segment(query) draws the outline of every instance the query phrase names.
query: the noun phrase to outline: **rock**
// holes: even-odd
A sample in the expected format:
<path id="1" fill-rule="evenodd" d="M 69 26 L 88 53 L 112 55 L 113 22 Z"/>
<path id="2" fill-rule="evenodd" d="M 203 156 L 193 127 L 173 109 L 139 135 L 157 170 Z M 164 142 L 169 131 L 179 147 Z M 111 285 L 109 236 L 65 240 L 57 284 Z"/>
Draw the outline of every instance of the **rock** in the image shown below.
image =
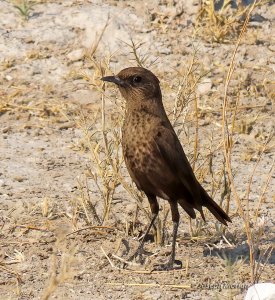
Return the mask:
<path id="1" fill-rule="evenodd" d="M 67 55 L 68 59 L 72 61 L 73 62 L 78 61 L 82 59 L 84 55 L 84 50 L 82 49 L 77 49 L 72 51 L 68 54 Z"/>
<path id="2" fill-rule="evenodd" d="M 249 288 L 244 300 L 274 300 L 275 298 L 275 284 L 269 283 L 260 283 L 254 285 Z"/>
<path id="3" fill-rule="evenodd" d="M 198 89 L 197 87 L 199 93 L 202 94 L 206 94 L 211 90 L 212 86 L 212 80 L 210 78 L 206 78 L 198 85 Z"/>
<path id="4" fill-rule="evenodd" d="M 158 291 L 157 292 L 154 290 L 148 290 L 144 292 L 143 295 L 143 299 L 145 299 L 156 300 L 161 299 L 162 294 L 160 293 L 162 292 Z"/>
<path id="5" fill-rule="evenodd" d="M 8 127 L 4 127 L 2 130 L 2 133 L 6 133 L 11 132 L 11 127 L 10 126 L 6 126 Z"/>
<path id="6" fill-rule="evenodd" d="M 22 181 L 26 180 L 26 178 L 22 176 L 21 176 L 17 175 L 19 176 L 14 176 L 14 180 L 18 182 L 24 182 Z"/>
<path id="7" fill-rule="evenodd" d="M 163 47 L 158 51 L 162 54 L 168 55 L 172 53 L 172 50 L 167 47 Z"/>
<path id="8" fill-rule="evenodd" d="M 7 74 L 5 78 L 7 79 L 6 80 L 10 81 L 14 78 L 12 76 L 8 75 Z"/>

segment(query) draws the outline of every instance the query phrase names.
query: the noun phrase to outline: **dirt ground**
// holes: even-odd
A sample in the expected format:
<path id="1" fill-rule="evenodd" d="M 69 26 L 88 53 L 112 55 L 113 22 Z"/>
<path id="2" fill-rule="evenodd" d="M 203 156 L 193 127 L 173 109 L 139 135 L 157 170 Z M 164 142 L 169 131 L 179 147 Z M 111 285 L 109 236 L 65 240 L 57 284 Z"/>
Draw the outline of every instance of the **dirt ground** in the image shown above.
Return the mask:
<path id="1" fill-rule="evenodd" d="M 164 245 L 155 244 L 153 238 L 145 245 L 149 252 L 143 265 L 122 263 L 138 245 L 138 237 L 144 233 L 147 219 L 143 212 L 137 210 L 135 199 L 119 185 L 113 195 L 109 218 L 101 222 L 104 201 L 94 181 L 86 179 L 88 170 L 95 172 L 81 120 L 84 115 L 90 130 L 100 127 L 101 94 L 97 87 L 100 81 L 93 64 L 84 57 L 88 49 L 93 49 L 107 21 L 108 25 L 98 45 L 94 57 L 97 62 L 102 61 L 111 54 L 110 65 L 114 73 L 126 67 L 136 65 L 133 52 L 128 45 L 133 40 L 142 44 L 139 49 L 150 68 L 160 78 L 165 104 L 168 111 L 173 107 L 180 75 L 187 67 L 196 51 L 199 72 L 205 74 L 196 87 L 198 106 L 200 112 L 199 127 L 200 153 L 205 156 L 211 141 L 218 145 L 222 134 L 222 109 L 225 80 L 238 35 L 231 35 L 227 40 L 220 42 L 210 41 L 208 25 L 195 26 L 200 6 L 199 1 L 121 1 L 107 0 L 76 1 L 72 0 L 60 1 L 38 0 L 26 19 L 12 1 L 0 1 L 0 203 L 0 299 L 239 299 L 243 299 L 248 287 L 252 284 L 248 259 L 249 252 L 243 221 L 240 217 L 232 193 L 229 205 L 232 222 L 227 229 L 222 229 L 208 213 L 207 224 L 193 222 L 192 228 L 198 231 L 191 236 L 187 215 L 182 211 L 177 246 L 177 258 L 183 262 L 183 269 L 166 272 L 153 271 L 153 265 L 166 260 L 170 250 L 170 234 L 172 226 L 169 213 L 167 218 Z M 236 54 L 236 66 L 229 88 L 230 106 L 233 112 L 238 98 L 232 165 L 236 189 L 245 205 L 248 186 L 251 187 L 248 201 L 251 211 L 251 227 L 257 240 L 257 264 L 262 271 L 258 282 L 274 282 L 275 256 L 271 252 L 266 263 L 262 255 L 274 245 L 274 219 L 275 183 L 274 166 L 275 34 L 274 25 L 275 5 L 270 2 L 254 9 L 244 38 Z M 191 161 L 193 146 L 190 136 L 194 137 L 195 127 L 194 122 L 186 123 L 184 130 L 176 129 Z M 106 109 L 108 121 L 113 112 L 120 114 L 118 99 L 113 96 L 118 91 L 107 84 Z M 222 147 L 218 146 L 213 157 L 213 174 L 218 173 L 224 167 Z M 256 224 L 253 218 L 259 199 L 263 199 Z M 211 190 L 210 178 L 203 178 L 205 188 Z M 93 206 L 86 208 L 82 199 L 88 197 Z M 161 220 L 167 210 L 167 204 L 162 203 Z M 89 74 L 96 84 L 86 80 L 82 74 Z M 130 183 L 129 177 L 122 166 L 125 180 Z M 221 199 L 220 190 L 215 195 L 216 202 Z"/>

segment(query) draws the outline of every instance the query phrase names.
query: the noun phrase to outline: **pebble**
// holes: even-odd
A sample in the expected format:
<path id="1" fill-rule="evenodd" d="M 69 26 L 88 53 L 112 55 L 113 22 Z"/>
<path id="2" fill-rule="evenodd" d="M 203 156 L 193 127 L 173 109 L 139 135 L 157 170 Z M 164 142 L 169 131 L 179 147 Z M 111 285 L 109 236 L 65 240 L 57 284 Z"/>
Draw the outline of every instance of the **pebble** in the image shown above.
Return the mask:
<path id="1" fill-rule="evenodd" d="M 209 92 L 211 90 L 212 86 L 212 80 L 210 78 L 206 78 L 198 85 L 198 89 L 197 87 L 199 93 L 201 94 L 205 94 Z"/>
<path id="2" fill-rule="evenodd" d="M 265 300 L 274 300 L 275 298 L 275 284 L 269 283 L 261 283 L 253 285 L 249 288 L 244 300 L 252 300 L 256 299 Z"/>
<path id="3" fill-rule="evenodd" d="M 10 81 L 14 78 L 12 76 L 8 75 L 6 75 L 5 78 L 6 80 Z"/>
<path id="4" fill-rule="evenodd" d="M 11 131 L 11 127 L 10 126 L 6 126 L 8 127 L 4 127 L 2 130 L 2 133 L 9 133 L 7 132 Z"/>
<path id="5" fill-rule="evenodd" d="M 67 54 L 67 56 L 69 60 L 74 62 L 77 61 L 78 61 L 82 59 L 84 55 L 84 50 L 82 49 L 78 49 L 74 50 Z"/>

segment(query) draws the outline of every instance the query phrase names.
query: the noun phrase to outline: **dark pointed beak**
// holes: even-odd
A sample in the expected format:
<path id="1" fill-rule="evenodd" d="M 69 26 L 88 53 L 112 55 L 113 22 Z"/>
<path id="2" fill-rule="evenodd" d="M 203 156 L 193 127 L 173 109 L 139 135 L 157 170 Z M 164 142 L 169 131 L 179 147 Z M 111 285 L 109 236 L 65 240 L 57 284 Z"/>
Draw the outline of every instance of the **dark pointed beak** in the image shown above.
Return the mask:
<path id="1" fill-rule="evenodd" d="M 117 76 L 105 76 L 107 77 L 102 77 L 101 80 L 114 83 L 117 85 L 124 87 L 125 87 L 126 84 L 125 81 L 124 81 Z"/>

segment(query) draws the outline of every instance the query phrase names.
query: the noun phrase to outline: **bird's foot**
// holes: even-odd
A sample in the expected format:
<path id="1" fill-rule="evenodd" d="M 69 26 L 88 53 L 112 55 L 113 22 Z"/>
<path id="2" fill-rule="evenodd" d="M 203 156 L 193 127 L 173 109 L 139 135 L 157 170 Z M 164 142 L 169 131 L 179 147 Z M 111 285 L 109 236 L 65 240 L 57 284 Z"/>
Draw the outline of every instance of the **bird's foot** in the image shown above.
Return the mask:
<path id="1" fill-rule="evenodd" d="M 169 260 L 168 262 L 164 264 L 160 264 L 155 266 L 154 267 L 153 271 L 165 271 L 181 269 L 182 267 L 182 262 L 178 260 L 173 260 L 175 261 Z"/>

